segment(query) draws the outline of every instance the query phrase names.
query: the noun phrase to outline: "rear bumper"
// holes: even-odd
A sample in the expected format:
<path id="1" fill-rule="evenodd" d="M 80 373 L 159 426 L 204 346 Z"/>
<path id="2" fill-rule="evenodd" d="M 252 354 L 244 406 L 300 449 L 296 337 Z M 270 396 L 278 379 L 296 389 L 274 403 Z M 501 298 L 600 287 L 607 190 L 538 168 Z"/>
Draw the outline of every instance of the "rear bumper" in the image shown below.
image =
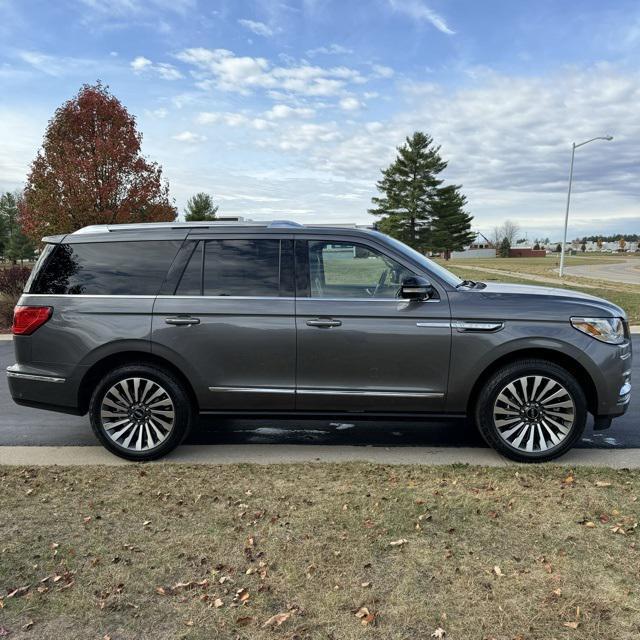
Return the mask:
<path id="1" fill-rule="evenodd" d="M 47 370 L 15 364 L 6 369 L 9 390 L 13 400 L 20 405 L 74 414 L 80 414 L 81 412 L 78 406 L 78 384 L 74 381 Z"/>

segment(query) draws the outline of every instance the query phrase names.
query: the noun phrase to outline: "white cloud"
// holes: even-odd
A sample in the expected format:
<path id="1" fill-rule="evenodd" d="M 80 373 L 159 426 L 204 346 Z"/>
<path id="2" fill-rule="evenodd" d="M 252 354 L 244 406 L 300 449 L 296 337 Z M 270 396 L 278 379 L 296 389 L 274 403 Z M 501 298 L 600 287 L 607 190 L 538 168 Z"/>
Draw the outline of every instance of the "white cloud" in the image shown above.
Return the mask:
<path id="1" fill-rule="evenodd" d="M 353 97 L 343 97 L 339 103 L 341 108 L 346 111 L 354 111 L 358 110 L 363 106 L 361 102 Z"/>
<path id="2" fill-rule="evenodd" d="M 394 74 L 394 70 L 390 67 L 383 65 L 375 64 L 371 66 L 375 76 L 381 78 L 391 78 Z"/>
<path id="3" fill-rule="evenodd" d="M 154 68 L 162 79 L 169 80 L 174 80 L 179 79 L 183 77 L 180 71 L 176 69 L 173 65 L 166 63 L 158 63 Z"/>
<path id="4" fill-rule="evenodd" d="M 143 56 L 138 56 L 129 63 L 134 73 L 138 74 L 149 71 L 156 73 L 161 78 L 167 80 L 175 80 L 183 77 L 181 72 L 171 64 L 163 63 L 154 64 L 151 60 Z"/>
<path id="5" fill-rule="evenodd" d="M 206 137 L 192 132 L 187 130 L 174 135 L 172 137 L 174 140 L 191 144 L 202 142 L 206 140 Z"/>
<path id="6" fill-rule="evenodd" d="M 238 22 L 239 24 L 253 33 L 260 36 L 266 37 L 270 37 L 274 35 L 274 31 L 271 27 L 264 23 L 259 21 L 255 21 L 247 19 L 239 19 Z"/>
<path id="7" fill-rule="evenodd" d="M 126 17 L 145 15 L 156 12 L 159 10 L 165 10 L 184 15 L 193 10 L 196 5 L 196 0 L 79 0 L 79 3 L 96 13 L 112 16 Z"/>
<path id="8" fill-rule="evenodd" d="M 246 94 L 256 89 L 281 91 L 308 96 L 332 96 L 341 94 L 349 83 L 360 84 L 367 81 L 359 71 L 342 66 L 329 68 L 303 63 L 296 66 L 273 66 L 266 58 L 245 56 L 237 56 L 229 50 L 221 49 L 191 48 L 181 52 L 176 56 L 179 60 L 196 68 L 195 74 L 199 81 L 197 87 L 206 90 L 214 88 Z"/>
<path id="9" fill-rule="evenodd" d="M 55 56 L 31 50 L 20 50 L 16 52 L 17 58 L 29 65 L 38 72 L 55 77 L 59 77 L 75 73 L 86 73 L 100 66 L 104 69 L 104 64 L 100 65 L 95 61 L 90 59 L 75 58 L 71 57 Z"/>
<path id="10" fill-rule="evenodd" d="M 307 50 L 307 55 L 311 57 L 321 54 L 322 55 L 348 55 L 353 53 L 353 50 L 338 44 L 333 43 L 328 46 L 324 46 L 311 49 Z"/>
<path id="11" fill-rule="evenodd" d="M 131 61 L 130 65 L 134 72 L 139 73 L 148 68 L 152 66 L 152 61 L 147 58 L 143 56 L 139 56 Z"/>
<path id="12" fill-rule="evenodd" d="M 294 117 L 310 118 L 314 116 L 315 110 L 311 108 L 303 107 L 293 107 L 283 104 L 276 104 L 264 114 L 266 118 L 273 120 L 282 119 L 288 119 Z"/>
<path id="13" fill-rule="evenodd" d="M 456 32 L 449 28 L 444 19 L 437 13 L 428 7 L 420 0 L 388 0 L 391 7 L 396 11 L 407 15 L 415 20 L 428 22 L 438 30 L 448 35 L 452 35 Z"/>
<path id="14" fill-rule="evenodd" d="M 200 112 L 196 117 L 196 123 L 203 125 L 222 123 L 231 127 L 248 127 L 257 130 L 263 130 L 268 129 L 272 124 L 263 118 L 249 116 L 243 113 L 231 112 Z"/>

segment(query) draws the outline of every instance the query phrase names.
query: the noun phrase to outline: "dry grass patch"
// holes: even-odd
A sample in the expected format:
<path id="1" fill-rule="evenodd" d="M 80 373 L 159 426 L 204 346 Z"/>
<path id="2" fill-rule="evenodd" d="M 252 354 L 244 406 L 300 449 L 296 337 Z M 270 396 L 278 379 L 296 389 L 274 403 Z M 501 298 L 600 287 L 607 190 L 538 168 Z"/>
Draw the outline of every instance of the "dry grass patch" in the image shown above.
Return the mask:
<path id="1" fill-rule="evenodd" d="M 631 639 L 640 636 L 640 547 L 637 543 L 639 472 L 600 470 L 570 471 L 557 466 L 503 468 L 387 466 L 360 464 L 206 466 L 159 465 L 116 467 L 0 469 L 0 629 L 11 630 L 11 638 L 95 638 L 348 639 L 369 638 L 415 640 L 444 629 L 448 639 Z"/>

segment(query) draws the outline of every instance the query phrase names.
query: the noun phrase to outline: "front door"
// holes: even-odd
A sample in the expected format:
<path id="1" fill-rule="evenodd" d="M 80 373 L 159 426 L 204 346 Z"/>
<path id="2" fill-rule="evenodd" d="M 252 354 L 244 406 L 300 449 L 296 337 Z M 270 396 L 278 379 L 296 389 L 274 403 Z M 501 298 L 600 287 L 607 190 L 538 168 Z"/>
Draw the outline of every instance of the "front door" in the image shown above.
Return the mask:
<path id="1" fill-rule="evenodd" d="M 373 242 L 309 237 L 296 240 L 296 260 L 298 295 L 296 302 L 297 349 L 297 409 L 310 411 L 437 412 L 443 409 L 448 375 L 451 335 L 449 302 L 445 291 L 436 284 L 437 296 L 424 302 L 407 301 L 397 297 L 401 282 L 406 277 L 420 274 L 400 256 L 391 257 L 385 249 Z"/>
<path id="2" fill-rule="evenodd" d="M 196 391 L 201 411 L 252 410 L 291 411 L 295 404 L 295 333 L 293 283 L 293 240 L 286 237 L 227 235 L 189 239 L 191 255 L 174 290 L 167 295 L 158 296 L 154 306 L 152 332 L 152 350 L 176 363 L 188 376 Z"/>

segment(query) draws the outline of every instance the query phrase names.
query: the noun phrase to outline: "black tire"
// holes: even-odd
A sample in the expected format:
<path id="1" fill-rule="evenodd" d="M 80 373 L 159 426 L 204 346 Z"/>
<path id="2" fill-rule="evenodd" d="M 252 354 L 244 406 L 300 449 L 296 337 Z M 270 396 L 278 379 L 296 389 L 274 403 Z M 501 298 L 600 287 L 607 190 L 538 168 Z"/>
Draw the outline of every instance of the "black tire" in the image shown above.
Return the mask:
<path id="1" fill-rule="evenodd" d="M 587 405 L 584 393 L 579 383 L 567 370 L 551 362 L 540 359 L 528 359 L 514 362 L 496 371 L 486 382 L 478 396 L 475 409 L 475 420 L 480 433 L 487 444 L 508 458 L 521 462 L 544 462 L 557 458 L 572 448 L 582 435 L 586 424 L 587 412 Z M 573 411 L 573 422 L 565 435 L 554 432 L 556 438 L 563 438 L 557 443 L 552 442 L 547 429 L 539 427 L 530 427 L 526 434 L 531 436 L 532 441 L 538 444 L 538 450 L 526 451 L 510 443 L 501 434 L 496 422 L 507 422 L 494 416 L 494 407 L 504 407 L 515 413 L 515 408 L 496 400 L 510 383 L 517 382 L 516 390 L 520 390 L 523 402 L 522 407 L 519 411 L 525 411 L 529 403 L 525 404 L 520 379 L 525 378 L 525 390 L 534 397 L 543 387 L 544 379 L 549 379 L 562 386 L 567 394 L 561 394 L 560 399 L 565 398 L 564 404 L 568 404 L 567 395 L 573 402 L 573 409 L 550 409 L 542 405 L 543 411 Z M 503 434 L 514 430 L 514 442 L 526 427 L 517 428 L 519 417 L 509 417 L 516 422 L 503 427 Z M 542 450 L 540 432 L 545 434 L 544 443 L 549 448 Z M 550 398 L 558 387 L 553 387 L 552 392 L 542 394 L 542 398 Z M 534 389 L 536 376 L 543 376 L 543 381 Z M 561 421 L 564 426 L 570 423 Z"/>
<path id="2" fill-rule="evenodd" d="M 161 458 L 181 444 L 190 431 L 194 421 L 195 411 L 191 400 L 182 382 L 169 372 L 157 366 L 144 363 L 132 363 L 115 368 L 103 376 L 94 389 L 89 406 L 90 422 L 95 435 L 106 448 L 117 456 L 134 461 L 147 461 Z M 128 412 L 142 405 L 147 413 L 147 423 L 140 422 L 136 434 L 143 433 L 140 437 L 149 448 L 140 450 L 135 450 L 123 445 L 129 432 L 125 432 L 124 440 L 117 441 L 108 435 L 108 431 L 115 435 L 121 428 L 105 428 L 108 418 L 102 418 L 102 411 L 110 408 L 103 404 L 108 393 L 108 400 L 117 412 Z M 142 403 L 131 403 L 128 408 L 116 408 L 113 403 L 114 397 L 110 392 L 117 384 L 124 384 L 134 400 L 133 379 L 143 380 L 135 387 L 142 397 L 147 386 L 150 390 L 147 394 L 150 398 L 158 387 L 163 391 L 158 397 L 159 401 L 147 402 L 148 406 L 161 404 L 155 411 L 166 414 L 171 410 L 173 420 L 170 429 L 162 422 Z M 159 444 L 152 446 L 154 437 L 158 440 Z M 161 442 L 158 434 L 165 436 Z M 111 419 L 117 422 L 118 416 Z M 115 389 L 122 391 L 122 386 Z M 151 421 L 156 428 L 151 428 Z M 161 420 L 169 420 L 165 417 Z"/>

